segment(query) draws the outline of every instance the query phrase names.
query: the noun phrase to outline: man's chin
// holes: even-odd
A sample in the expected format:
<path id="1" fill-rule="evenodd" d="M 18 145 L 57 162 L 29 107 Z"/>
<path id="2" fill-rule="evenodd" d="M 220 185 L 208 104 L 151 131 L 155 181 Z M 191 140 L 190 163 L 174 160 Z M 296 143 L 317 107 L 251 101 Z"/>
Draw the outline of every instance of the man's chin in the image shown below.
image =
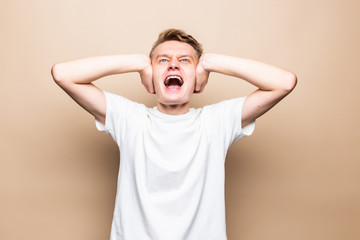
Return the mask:
<path id="1" fill-rule="evenodd" d="M 171 92 L 163 91 L 159 94 L 157 94 L 157 102 L 162 104 L 163 105 L 175 106 L 178 105 L 185 105 L 189 103 L 191 99 L 192 95 L 192 93 L 190 94 L 183 94 L 186 92 Z"/>
<path id="2" fill-rule="evenodd" d="M 168 98 L 164 99 L 157 99 L 157 102 L 163 105 L 168 106 L 177 106 L 177 105 L 179 106 L 188 104 L 190 102 L 190 98 L 189 100 L 185 99 L 173 98 Z"/>

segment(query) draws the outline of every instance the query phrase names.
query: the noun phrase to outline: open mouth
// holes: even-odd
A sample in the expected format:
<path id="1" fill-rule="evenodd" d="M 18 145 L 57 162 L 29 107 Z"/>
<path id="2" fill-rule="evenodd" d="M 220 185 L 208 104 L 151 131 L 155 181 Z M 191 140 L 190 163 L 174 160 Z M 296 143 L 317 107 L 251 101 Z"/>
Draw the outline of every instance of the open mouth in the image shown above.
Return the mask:
<path id="1" fill-rule="evenodd" d="M 181 77 L 176 75 L 171 75 L 167 77 L 164 82 L 165 86 L 169 88 L 177 88 L 182 86 L 184 82 L 183 81 Z"/>

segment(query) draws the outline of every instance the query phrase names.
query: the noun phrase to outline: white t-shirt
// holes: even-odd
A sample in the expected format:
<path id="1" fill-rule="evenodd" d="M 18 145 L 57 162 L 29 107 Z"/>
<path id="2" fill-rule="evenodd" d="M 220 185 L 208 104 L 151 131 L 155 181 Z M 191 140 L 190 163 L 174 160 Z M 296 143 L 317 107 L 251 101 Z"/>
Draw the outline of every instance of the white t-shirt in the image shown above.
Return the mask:
<path id="1" fill-rule="evenodd" d="M 225 181 L 225 175 L 224 164 L 228 148 L 231 144 L 244 137 L 252 134 L 255 122 L 241 129 L 241 117 L 242 107 L 245 97 L 228 100 L 197 109 L 191 108 L 188 113 L 181 115 L 169 115 L 158 111 L 156 107 L 150 108 L 115 94 L 105 92 L 107 106 L 105 126 L 96 120 L 96 125 L 99 130 L 107 132 L 118 144 L 120 151 L 120 165 L 114 213 L 111 232 L 111 240 L 226 240 L 225 203 L 224 187 Z"/>

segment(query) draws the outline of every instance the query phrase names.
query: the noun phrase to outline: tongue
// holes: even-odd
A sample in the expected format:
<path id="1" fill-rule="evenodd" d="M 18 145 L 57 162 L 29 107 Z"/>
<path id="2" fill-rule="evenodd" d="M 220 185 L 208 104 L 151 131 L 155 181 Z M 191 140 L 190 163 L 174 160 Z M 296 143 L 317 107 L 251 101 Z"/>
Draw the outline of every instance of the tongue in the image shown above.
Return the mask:
<path id="1" fill-rule="evenodd" d="M 169 85 L 166 87 L 171 88 L 179 88 L 181 86 L 175 85 Z"/>

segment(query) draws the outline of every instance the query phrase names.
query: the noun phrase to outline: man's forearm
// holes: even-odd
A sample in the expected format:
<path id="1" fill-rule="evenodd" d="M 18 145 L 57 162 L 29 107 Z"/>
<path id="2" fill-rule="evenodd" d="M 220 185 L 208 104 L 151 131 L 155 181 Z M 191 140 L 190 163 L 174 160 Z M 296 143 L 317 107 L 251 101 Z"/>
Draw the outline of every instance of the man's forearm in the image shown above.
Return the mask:
<path id="1" fill-rule="evenodd" d="M 135 55 L 121 55 L 101 56 L 85 58 L 76 60 L 58 63 L 53 66 L 52 70 L 52 74 L 55 81 L 60 82 L 68 82 L 81 84 L 84 83 L 89 83 L 100 78 L 110 75 L 131 72 L 139 72 L 145 68 L 146 66 L 147 57 L 144 55 L 133 54 Z"/>
<path id="2" fill-rule="evenodd" d="M 296 83 L 296 76 L 292 73 L 283 69 L 263 63 L 247 59 L 233 57 L 215 54 L 205 54 L 203 58 L 203 65 L 204 69 L 210 72 L 215 72 L 240 78 L 252 84 L 260 89 L 265 91 L 280 90 L 291 91 Z"/>

